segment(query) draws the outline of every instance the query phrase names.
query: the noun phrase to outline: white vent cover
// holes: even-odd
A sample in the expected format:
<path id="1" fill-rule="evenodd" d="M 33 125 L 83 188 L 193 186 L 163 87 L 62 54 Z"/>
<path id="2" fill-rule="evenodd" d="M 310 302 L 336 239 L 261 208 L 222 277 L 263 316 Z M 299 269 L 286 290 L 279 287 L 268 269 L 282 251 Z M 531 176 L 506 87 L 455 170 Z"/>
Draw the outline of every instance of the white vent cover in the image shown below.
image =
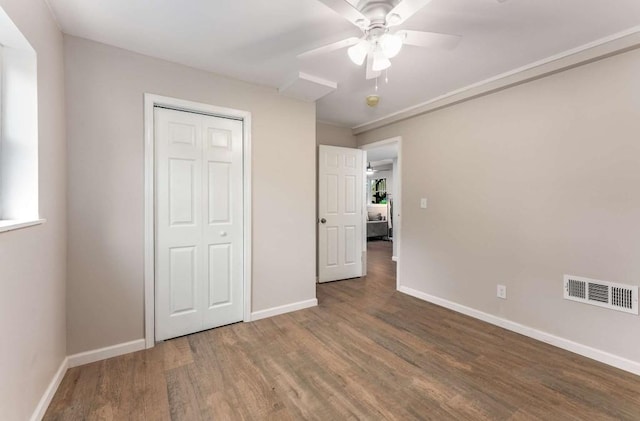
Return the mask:
<path id="1" fill-rule="evenodd" d="M 638 315 L 638 286 L 633 286 L 591 279 L 587 278 L 569 275 L 564 275 L 564 299 L 581 302 L 606 308 Z"/>

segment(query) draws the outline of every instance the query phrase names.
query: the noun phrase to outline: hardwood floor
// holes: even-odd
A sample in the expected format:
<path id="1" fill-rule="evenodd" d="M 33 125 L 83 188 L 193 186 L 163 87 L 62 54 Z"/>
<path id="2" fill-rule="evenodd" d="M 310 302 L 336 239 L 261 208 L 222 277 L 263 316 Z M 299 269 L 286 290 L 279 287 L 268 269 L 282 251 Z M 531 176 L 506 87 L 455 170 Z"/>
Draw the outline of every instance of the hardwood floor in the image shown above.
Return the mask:
<path id="1" fill-rule="evenodd" d="M 509 420 L 640 420 L 640 377 L 633 375 L 396 292 L 390 242 L 372 242 L 369 248 L 369 275 L 365 278 L 318 285 L 319 307 L 245 324 L 241 323 L 167 341 L 147 350 L 79 367 L 68 371 L 46 414 L 45 420 L 208 420 L 212 419 L 283 420 L 311 419 L 326 420 L 358 419 Z"/>

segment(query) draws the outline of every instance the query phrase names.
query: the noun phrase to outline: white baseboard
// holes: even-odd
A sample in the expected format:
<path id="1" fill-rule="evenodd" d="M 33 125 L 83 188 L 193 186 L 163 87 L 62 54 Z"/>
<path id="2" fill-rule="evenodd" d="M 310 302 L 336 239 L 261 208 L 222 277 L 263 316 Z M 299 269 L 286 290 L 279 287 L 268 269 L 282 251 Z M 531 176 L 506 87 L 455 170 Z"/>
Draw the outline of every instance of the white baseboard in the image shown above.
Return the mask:
<path id="1" fill-rule="evenodd" d="M 276 307 L 271 308 L 254 312 L 251 315 L 251 321 L 254 321 L 270 317 L 303 309 L 316 306 L 319 304 L 316 298 L 307 300 Z"/>
<path id="2" fill-rule="evenodd" d="M 30 419 L 32 421 L 40 421 L 43 417 L 57 390 L 68 368 L 68 357 L 65 357 L 57 370 L 34 411 Z"/>
<path id="3" fill-rule="evenodd" d="M 140 339 L 95 350 L 84 352 L 65 357 L 35 409 L 30 419 L 32 421 L 38 421 L 42 419 L 62 380 L 68 369 L 74 367 L 140 350 L 145 349 L 145 339 Z"/>
<path id="4" fill-rule="evenodd" d="M 75 354 L 68 357 L 68 364 L 69 368 L 75 367 L 86 364 L 121 355 L 145 349 L 145 339 L 139 339 L 128 342 L 93 350 Z"/>
<path id="5" fill-rule="evenodd" d="M 398 261 L 398 257 L 396 256 L 392 256 L 392 261 L 398 262 L 396 261 Z"/>
<path id="6" fill-rule="evenodd" d="M 398 291 L 423 300 L 449 309 L 486 322 L 523 335 L 603 363 L 640 376 L 640 362 L 631 360 L 563 338 L 493 315 L 431 295 L 422 292 L 405 286 L 399 286 Z"/>

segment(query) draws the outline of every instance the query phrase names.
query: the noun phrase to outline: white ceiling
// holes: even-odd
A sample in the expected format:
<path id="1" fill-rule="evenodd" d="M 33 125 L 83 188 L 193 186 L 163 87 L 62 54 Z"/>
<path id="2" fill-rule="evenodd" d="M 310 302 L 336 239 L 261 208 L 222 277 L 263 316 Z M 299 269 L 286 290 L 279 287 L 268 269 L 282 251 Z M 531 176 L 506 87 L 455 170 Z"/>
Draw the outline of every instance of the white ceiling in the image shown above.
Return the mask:
<path id="1" fill-rule="evenodd" d="M 371 162 L 378 162 L 391 160 L 397 158 L 398 154 L 398 143 L 392 143 L 366 150 L 367 154 L 367 160 Z"/>
<path id="2" fill-rule="evenodd" d="M 295 57 L 304 51 L 352 36 L 360 36 L 357 28 L 317 0 L 90 0 L 49 0 L 62 29 L 66 33 L 240 79 L 277 88 L 288 82 L 300 71 L 338 83 L 338 89 L 317 102 L 318 120 L 351 127 L 371 121 L 462 87 L 630 28 L 640 24 L 640 0 L 512 0 L 502 4 L 492 0 L 434 0 L 401 26 L 401 28 L 455 34 L 463 37 L 459 47 L 452 51 L 442 51 L 406 46 L 392 61 L 388 84 L 380 83 L 381 102 L 377 108 L 367 108 L 364 97 L 373 92 L 373 81 L 365 81 L 365 70 L 350 61 L 344 49 L 325 56 L 299 60 Z"/>

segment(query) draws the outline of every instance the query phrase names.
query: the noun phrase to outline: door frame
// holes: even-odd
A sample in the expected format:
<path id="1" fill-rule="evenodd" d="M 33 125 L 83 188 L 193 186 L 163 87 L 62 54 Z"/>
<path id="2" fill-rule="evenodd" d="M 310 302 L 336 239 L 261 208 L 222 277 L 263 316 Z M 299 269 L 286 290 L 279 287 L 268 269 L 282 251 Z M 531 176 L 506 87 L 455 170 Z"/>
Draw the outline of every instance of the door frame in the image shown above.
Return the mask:
<path id="1" fill-rule="evenodd" d="M 397 255 L 395 256 L 396 266 L 396 289 L 400 288 L 401 245 L 402 229 L 402 214 L 401 216 L 402 207 L 402 136 L 398 136 L 358 146 L 365 151 L 394 143 L 398 143 L 397 172 L 397 181 L 398 191 L 393 193 L 395 197 L 394 204 L 398 217 L 394 219 L 394 231 L 393 235 L 395 243 L 397 240 Z M 367 214 L 368 213 L 364 212 L 363 221 L 363 229 L 365 233 L 365 240 L 366 242 Z M 365 195 L 366 199 L 364 205 L 366 210 L 366 203 L 368 200 L 368 189 L 365 189 Z M 366 171 L 365 167 L 364 172 L 365 181 L 367 180 Z M 366 243 L 364 251 L 366 257 L 367 252 Z M 365 160 L 368 160 L 368 156 L 365 156 Z"/>
<path id="2" fill-rule="evenodd" d="M 243 299 L 243 322 L 251 321 L 252 262 L 251 257 L 252 222 L 251 211 L 251 112 L 233 109 L 147 93 L 144 93 L 144 220 L 144 316 L 145 348 L 152 348 L 155 344 L 155 187 L 155 148 L 154 125 L 154 107 L 159 106 L 175 110 L 189 112 L 239 120 L 243 122 Z"/>

